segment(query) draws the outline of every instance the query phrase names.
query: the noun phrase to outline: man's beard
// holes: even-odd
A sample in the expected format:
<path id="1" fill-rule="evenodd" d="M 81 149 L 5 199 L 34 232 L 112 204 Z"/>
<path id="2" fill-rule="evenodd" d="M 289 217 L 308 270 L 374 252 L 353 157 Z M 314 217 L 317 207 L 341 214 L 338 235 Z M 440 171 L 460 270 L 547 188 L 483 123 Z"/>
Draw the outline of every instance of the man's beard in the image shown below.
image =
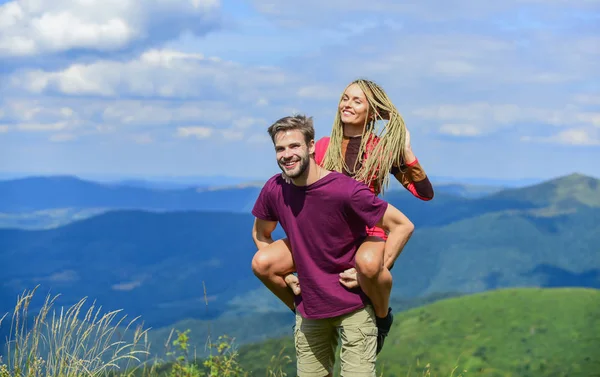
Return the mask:
<path id="1" fill-rule="evenodd" d="M 301 157 L 299 161 L 298 160 L 298 165 L 296 169 L 293 170 L 295 171 L 290 171 L 286 170 L 283 162 L 279 162 L 278 164 L 284 175 L 285 175 L 291 179 L 295 179 L 301 177 L 306 171 L 309 165 L 309 159 L 306 155 L 306 157 Z"/>

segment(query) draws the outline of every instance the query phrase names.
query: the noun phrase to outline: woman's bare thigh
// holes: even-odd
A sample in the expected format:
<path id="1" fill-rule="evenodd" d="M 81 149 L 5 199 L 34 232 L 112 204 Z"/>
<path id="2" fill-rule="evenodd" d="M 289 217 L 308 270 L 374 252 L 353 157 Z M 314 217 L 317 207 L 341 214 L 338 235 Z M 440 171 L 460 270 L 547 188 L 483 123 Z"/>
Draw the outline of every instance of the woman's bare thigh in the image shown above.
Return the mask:
<path id="1" fill-rule="evenodd" d="M 288 239 L 284 238 L 276 241 L 259 251 L 263 254 L 263 258 L 267 258 L 272 271 L 278 275 L 286 275 L 295 271 L 295 266 L 291 250 L 291 246 Z"/>
<path id="2" fill-rule="evenodd" d="M 385 240 L 377 236 L 367 236 L 357 251 L 357 254 L 361 254 L 365 252 L 370 252 L 383 258 L 385 245 Z"/>

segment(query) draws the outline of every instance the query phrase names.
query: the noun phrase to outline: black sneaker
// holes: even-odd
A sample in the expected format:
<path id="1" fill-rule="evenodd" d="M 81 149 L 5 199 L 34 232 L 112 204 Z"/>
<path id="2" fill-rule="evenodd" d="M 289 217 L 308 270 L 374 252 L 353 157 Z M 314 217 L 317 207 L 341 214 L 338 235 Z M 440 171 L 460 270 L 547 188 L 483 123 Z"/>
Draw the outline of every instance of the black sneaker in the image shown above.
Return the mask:
<path id="1" fill-rule="evenodd" d="M 379 354 L 384 344 L 385 339 L 389 332 L 393 323 L 394 318 L 392 314 L 392 309 L 389 307 L 387 317 L 383 318 L 376 317 L 376 323 L 378 330 L 377 343 L 377 347 L 376 354 Z"/>

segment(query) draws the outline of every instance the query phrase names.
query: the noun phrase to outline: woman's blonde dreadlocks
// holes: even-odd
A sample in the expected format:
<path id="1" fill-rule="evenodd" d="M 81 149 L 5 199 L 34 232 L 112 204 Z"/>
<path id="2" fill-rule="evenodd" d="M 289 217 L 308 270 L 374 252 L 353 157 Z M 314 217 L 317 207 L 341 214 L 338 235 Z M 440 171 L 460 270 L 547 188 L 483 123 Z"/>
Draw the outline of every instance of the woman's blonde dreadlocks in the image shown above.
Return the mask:
<path id="1" fill-rule="evenodd" d="M 357 164 L 362 164 L 359 169 L 355 171 L 354 178 L 368 185 L 375 181 L 378 191 L 383 192 L 389 183 L 389 174 L 393 166 L 400 168 L 404 157 L 404 148 L 406 132 L 406 127 L 403 119 L 383 89 L 373 82 L 365 79 L 358 79 L 348 85 L 357 84 L 364 93 L 369 105 L 369 109 L 363 130 L 361 143 L 357 160 Z M 344 128 L 339 111 L 337 111 L 328 148 L 324 157 L 323 165 L 325 169 L 341 172 L 345 169 L 349 171 L 342 152 L 342 143 L 344 135 Z M 377 134 L 375 128 L 377 120 L 383 120 L 388 117 L 387 122 Z M 367 157 L 364 161 L 362 157 L 367 151 Z M 373 135 L 377 140 L 373 144 Z"/>

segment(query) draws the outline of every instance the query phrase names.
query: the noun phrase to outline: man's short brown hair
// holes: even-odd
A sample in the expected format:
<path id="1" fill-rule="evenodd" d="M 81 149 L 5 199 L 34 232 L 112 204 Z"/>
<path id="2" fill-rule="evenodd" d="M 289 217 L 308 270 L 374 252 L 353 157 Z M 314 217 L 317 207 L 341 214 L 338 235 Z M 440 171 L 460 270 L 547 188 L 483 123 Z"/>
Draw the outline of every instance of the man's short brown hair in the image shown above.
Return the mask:
<path id="1" fill-rule="evenodd" d="M 304 115 L 295 115 L 281 118 L 274 123 L 268 128 L 268 132 L 274 144 L 275 141 L 275 137 L 277 133 L 283 131 L 298 130 L 304 135 L 307 146 L 313 139 L 314 141 L 315 134 L 312 117 L 308 117 Z"/>

